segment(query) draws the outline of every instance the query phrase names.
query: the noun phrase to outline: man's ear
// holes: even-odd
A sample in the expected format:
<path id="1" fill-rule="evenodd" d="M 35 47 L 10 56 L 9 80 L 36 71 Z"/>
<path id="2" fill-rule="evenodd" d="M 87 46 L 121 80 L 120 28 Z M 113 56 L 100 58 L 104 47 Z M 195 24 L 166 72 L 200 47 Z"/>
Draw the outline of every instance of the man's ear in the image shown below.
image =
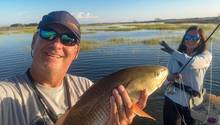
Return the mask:
<path id="1" fill-rule="evenodd" d="M 74 59 L 74 60 L 77 59 L 80 51 L 80 45 L 78 45 L 77 48 L 76 55 Z"/>
<path id="2" fill-rule="evenodd" d="M 31 50 L 35 49 L 34 48 L 34 44 L 35 45 L 38 33 L 39 32 L 35 32 L 32 39 Z"/>

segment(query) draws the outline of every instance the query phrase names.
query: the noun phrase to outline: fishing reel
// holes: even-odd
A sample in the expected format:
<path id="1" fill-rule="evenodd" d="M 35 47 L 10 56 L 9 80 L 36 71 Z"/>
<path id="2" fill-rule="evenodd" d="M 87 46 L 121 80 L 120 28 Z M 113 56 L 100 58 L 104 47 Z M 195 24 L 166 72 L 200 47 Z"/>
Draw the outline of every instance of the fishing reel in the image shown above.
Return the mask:
<path id="1" fill-rule="evenodd" d="M 166 87 L 166 91 L 168 95 L 169 94 L 172 95 L 176 93 L 176 87 L 171 84 L 173 83 L 168 83 Z"/>

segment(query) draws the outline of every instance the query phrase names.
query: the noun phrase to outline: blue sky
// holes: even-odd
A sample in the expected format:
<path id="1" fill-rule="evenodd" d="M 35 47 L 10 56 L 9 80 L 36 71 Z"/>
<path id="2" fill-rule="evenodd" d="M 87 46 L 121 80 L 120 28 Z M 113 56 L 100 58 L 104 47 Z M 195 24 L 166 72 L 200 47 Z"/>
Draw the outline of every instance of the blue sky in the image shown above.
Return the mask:
<path id="1" fill-rule="evenodd" d="M 0 15 L 1 17 L 0 26 L 7 26 L 14 23 L 38 23 L 42 16 L 46 14 L 51 11 L 58 10 L 65 10 L 76 16 L 80 23 L 110 22 L 114 22 L 135 21 L 142 21 L 153 20 L 156 18 L 166 19 L 175 18 L 179 19 L 180 18 L 205 17 L 220 16 L 220 0 L 0 0 L 0 9 L 1 7 Z"/>

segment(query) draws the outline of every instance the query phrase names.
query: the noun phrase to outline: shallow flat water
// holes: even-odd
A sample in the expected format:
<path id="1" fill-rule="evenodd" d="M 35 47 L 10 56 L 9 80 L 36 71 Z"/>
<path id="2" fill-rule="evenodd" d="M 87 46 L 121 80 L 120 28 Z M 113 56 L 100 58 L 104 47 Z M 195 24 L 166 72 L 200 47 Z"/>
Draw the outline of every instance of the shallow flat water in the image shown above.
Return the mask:
<path id="1" fill-rule="evenodd" d="M 79 56 L 77 60 L 72 64 L 69 70 L 69 73 L 73 74 L 87 77 L 94 81 L 99 79 L 106 75 L 116 71 L 120 69 L 132 66 L 141 65 L 162 65 L 166 66 L 169 56 L 168 54 L 162 52 L 159 45 L 149 45 L 145 44 L 129 45 L 116 45 L 105 47 L 100 48 L 89 51 L 82 51 Z M 30 52 L 30 47 L 32 38 L 32 34 L 17 34 L 15 35 L 0 35 L 0 78 L 5 78 L 13 76 L 17 74 L 24 73 L 31 64 L 32 59 Z M 95 40 L 106 40 L 117 37 L 121 38 L 123 37 L 127 38 L 144 39 L 167 35 L 171 36 L 175 36 L 182 35 L 183 31 L 171 31 L 163 33 L 163 31 L 157 31 L 153 30 L 151 31 L 143 31 L 121 32 L 101 32 L 94 34 L 84 35 L 82 39 Z M 220 95 L 220 79 L 219 75 L 220 71 L 220 64 L 219 66 L 220 58 L 220 45 L 219 43 L 220 37 L 219 33 L 212 42 L 209 47 L 213 54 L 213 60 L 211 68 L 208 71 L 205 78 L 205 86 L 208 90 L 211 86 L 213 93 Z M 162 105 L 163 101 L 162 90 L 159 90 L 156 95 L 150 97 L 149 105 L 147 108 L 152 116 L 154 116 L 159 120 L 155 122 L 150 122 L 147 120 L 137 118 L 137 121 L 133 124 L 137 125 L 142 124 L 142 125 L 147 124 L 161 124 L 162 118 Z M 171 47 L 177 48 L 178 45 L 175 43 L 170 43 Z"/>

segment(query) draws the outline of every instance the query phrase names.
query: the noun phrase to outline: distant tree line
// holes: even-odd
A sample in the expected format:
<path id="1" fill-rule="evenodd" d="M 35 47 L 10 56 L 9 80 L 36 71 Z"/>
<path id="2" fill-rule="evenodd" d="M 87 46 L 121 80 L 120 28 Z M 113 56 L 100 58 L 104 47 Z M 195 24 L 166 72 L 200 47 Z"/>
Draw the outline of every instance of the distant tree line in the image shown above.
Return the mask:
<path id="1" fill-rule="evenodd" d="M 23 24 L 18 23 L 14 24 L 11 24 L 10 27 L 20 27 L 33 26 L 37 26 L 38 24 L 39 23 L 35 23 Z"/>

